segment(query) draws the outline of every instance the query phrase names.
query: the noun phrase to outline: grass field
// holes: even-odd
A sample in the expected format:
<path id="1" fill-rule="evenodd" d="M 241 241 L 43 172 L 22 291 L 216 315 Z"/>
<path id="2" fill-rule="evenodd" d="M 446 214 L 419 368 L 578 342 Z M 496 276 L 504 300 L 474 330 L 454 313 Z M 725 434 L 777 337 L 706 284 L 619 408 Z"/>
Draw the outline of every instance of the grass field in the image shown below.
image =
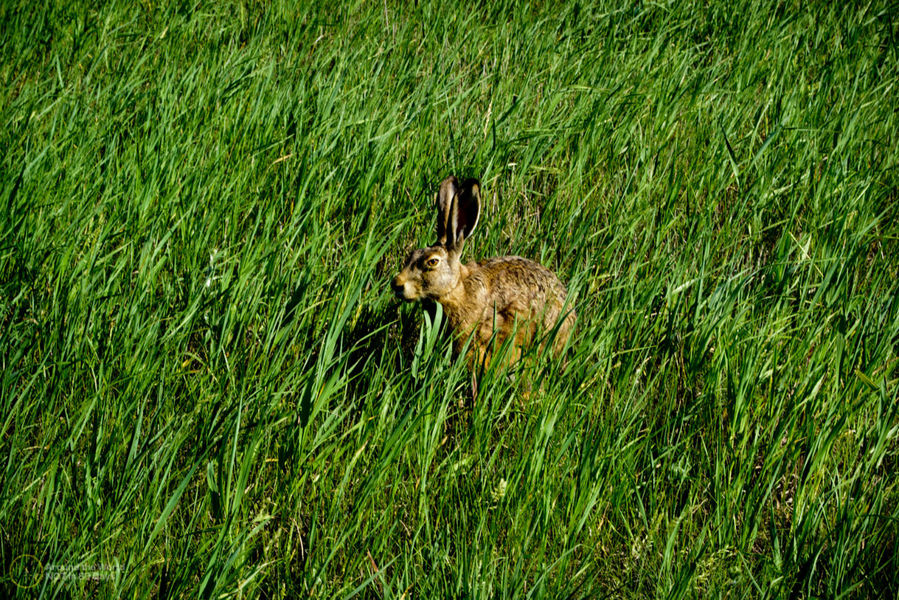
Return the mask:
<path id="1" fill-rule="evenodd" d="M 887 2 L 704 2 L 412 4 L 392 1 L 356 3 L 136 3 L 4 2 L 0 8 L 0 206 L 0 565 L 0 584 L 10 597 L 395 598 L 615 597 L 861 598 L 899 595 L 899 12 Z M 433 194 L 448 173 L 481 178 L 486 202 L 466 259 L 514 253 L 541 261 L 568 283 L 579 316 L 566 364 L 538 356 L 512 375 L 487 372 L 472 403 L 466 367 L 453 360 L 449 341 L 416 305 L 398 305 L 388 288 L 408 249 L 434 241 Z"/>

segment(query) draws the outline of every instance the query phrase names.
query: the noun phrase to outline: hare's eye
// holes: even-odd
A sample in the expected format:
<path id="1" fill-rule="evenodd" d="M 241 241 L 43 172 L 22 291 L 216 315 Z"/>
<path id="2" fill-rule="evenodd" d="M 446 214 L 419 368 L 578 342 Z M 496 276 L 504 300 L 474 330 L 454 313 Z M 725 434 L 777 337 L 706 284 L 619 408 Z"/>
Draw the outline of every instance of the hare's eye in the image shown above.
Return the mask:
<path id="1" fill-rule="evenodd" d="M 435 257 L 431 257 L 433 258 L 428 259 L 425 264 L 427 267 L 432 268 L 436 267 L 439 262 L 439 259 Z"/>

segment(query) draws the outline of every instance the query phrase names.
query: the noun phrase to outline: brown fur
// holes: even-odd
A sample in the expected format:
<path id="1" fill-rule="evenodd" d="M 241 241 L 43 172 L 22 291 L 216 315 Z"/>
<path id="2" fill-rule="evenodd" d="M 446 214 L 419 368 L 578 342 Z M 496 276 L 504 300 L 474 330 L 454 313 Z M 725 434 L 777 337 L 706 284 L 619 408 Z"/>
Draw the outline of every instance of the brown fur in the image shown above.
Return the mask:
<path id="1" fill-rule="evenodd" d="M 392 287 L 398 297 L 407 301 L 430 299 L 441 303 L 455 337 L 455 348 L 459 353 L 472 335 L 468 358 L 472 366 L 487 365 L 492 361 L 493 350 L 512 337 L 510 352 L 505 356 L 509 364 L 517 361 L 523 349 L 532 343 L 536 337 L 554 328 L 565 308 L 566 288 L 555 274 L 536 262 L 517 256 L 498 257 L 462 265 L 460 259 L 464 240 L 471 234 L 479 218 L 480 184 L 475 180 L 467 180 L 460 185 L 456 177 L 448 177 L 441 185 L 437 200 L 437 244 L 411 252 L 403 269 L 393 280 Z M 558 329 L 552 348 L 557 355 L 562 351 L 574 325 L 575 312 L 568 308 Z"/>

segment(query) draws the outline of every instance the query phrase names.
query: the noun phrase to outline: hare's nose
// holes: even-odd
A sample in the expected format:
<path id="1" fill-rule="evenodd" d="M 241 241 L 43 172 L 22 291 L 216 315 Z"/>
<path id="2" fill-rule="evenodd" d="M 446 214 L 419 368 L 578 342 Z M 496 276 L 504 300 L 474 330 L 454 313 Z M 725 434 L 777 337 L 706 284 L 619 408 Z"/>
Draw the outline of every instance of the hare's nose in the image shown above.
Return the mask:
<path id="1" fill-rule="evenodd" d="M 398 276 L 393 279 L 391 283 L 391 287 L 395 295 L 399 296 L 403 294 L 404 290 L 404 283 Z"/>

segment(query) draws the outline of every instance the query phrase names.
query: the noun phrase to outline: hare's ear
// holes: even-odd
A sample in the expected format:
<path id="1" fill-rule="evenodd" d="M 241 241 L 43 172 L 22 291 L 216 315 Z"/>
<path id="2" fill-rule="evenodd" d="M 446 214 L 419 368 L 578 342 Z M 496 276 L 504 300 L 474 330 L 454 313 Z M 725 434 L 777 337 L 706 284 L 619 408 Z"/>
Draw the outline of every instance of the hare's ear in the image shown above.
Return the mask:
<path id="1" fill-rule="evenodd" d="M 461 251 L 463 243 L 473 232 L 478 222 L 480 213 L 480 182 L 476 179 L 466 179 L 461 185 L 450 212 L 450 219 L 448 226 L 446 247 L 450 250 Z"/>
<path id="2" fill-rule="evenodd" d="M 448 176 L 441 184 L 438 192 L 436 201 L 437 215 L 437 244 L 444 245 L 447 243 L 447 230 L 450 223 L 454 200 L 459 192 L 459 184 L 458 179 L 454 176 Z"/>

